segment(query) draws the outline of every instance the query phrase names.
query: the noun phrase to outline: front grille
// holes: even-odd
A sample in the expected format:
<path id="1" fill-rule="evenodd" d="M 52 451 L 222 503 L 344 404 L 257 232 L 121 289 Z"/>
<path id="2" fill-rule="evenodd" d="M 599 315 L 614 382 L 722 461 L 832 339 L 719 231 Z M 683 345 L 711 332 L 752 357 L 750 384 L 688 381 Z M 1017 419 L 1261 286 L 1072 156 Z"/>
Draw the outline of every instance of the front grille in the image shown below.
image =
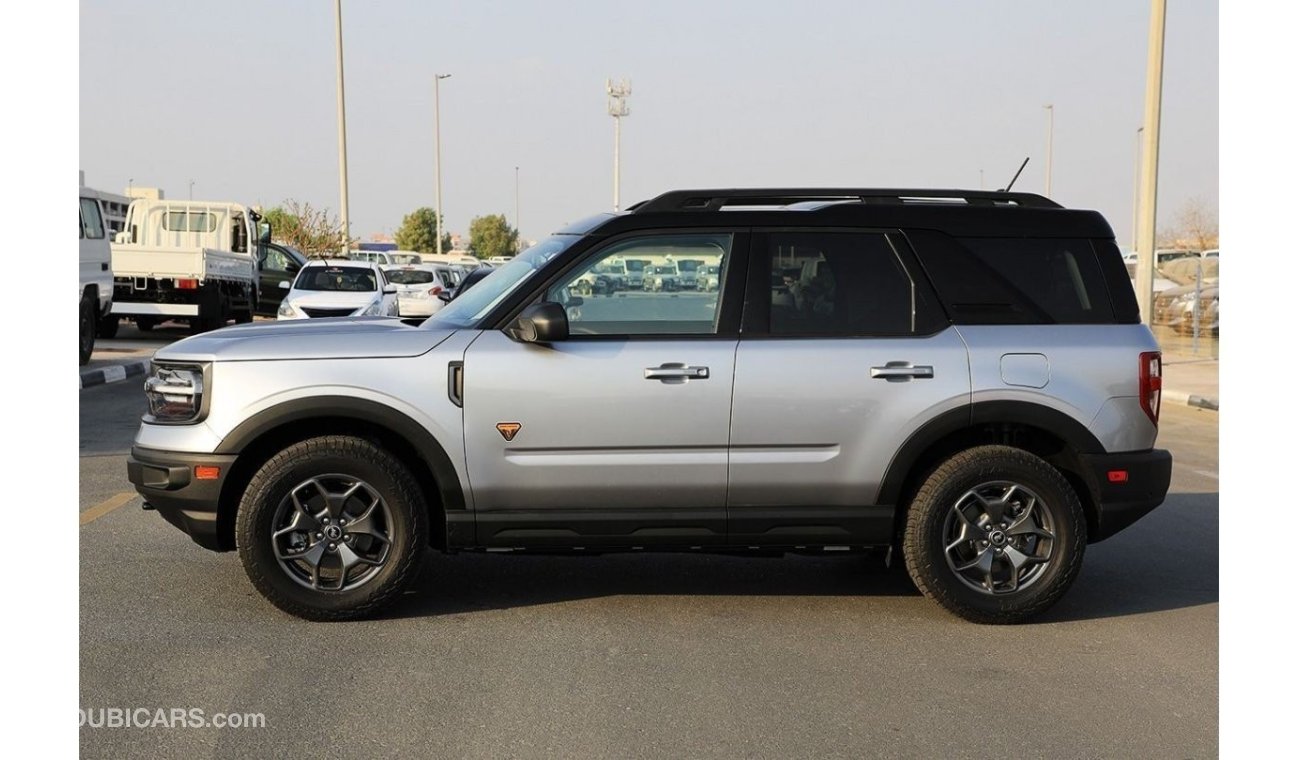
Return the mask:
<path id="1" fill-rule="evenodd" d="M 321 317 L 339 317 L 351 315 L 356 309 L 350 308 L 316 308 L 300 307 L 302 311 L 310 317 L 314 318 Z"/>

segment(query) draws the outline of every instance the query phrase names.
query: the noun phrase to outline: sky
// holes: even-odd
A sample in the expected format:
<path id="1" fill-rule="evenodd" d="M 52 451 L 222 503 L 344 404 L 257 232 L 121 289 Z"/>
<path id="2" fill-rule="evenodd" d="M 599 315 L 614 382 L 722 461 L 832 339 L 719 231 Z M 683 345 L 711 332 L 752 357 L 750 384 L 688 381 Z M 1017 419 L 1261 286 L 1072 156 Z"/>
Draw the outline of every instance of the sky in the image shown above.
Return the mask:
<path id="1" fill-rule="evenodd" d="M 821 186 L 981 188 L 1003 187 L 1027 155 L 1031 161 L 1014 189 L 1044 192 L 1049 103 L 1055 106 L 1051 197 L 1066 206 L 1101 210 L 1124 246 L 1131 240 L 1137 127 L 1142 123 L 1150 3 L 1143 0 L 937 2 L 732 1 L 589 2 L 585 0 L 429 2 L 343 0 L 350 217 L 354 237 L 393 233 L 410 210 L 435 204 L 433 73 L 451 73 L 441 86 L 443 205 L 447 230 L 465 232 L 474 216 L 500 212 L 515 224 L 515 166 L 519 166 L 519 228 L 534 240 L 572 221 L 613 208 L 613 120 L 606 112 L 605 79 L 628 78 L 633 87 L 622 129 L 622 205 L 685 187 Z M 339 211 L 334 2 L 327 0 L 189 2 L 185 0 L 83 0 L 80 7 L 80 164 L 90 187 L 120 192 L 129 184 L 164 188 L 169 198 L 193 197 L 273 206 L 288 198 Z M 1166 228 L 1185 204 L 1197 200 L 1218 208 L 1218 5 L 1210 0 L 1175 0 L 1168 5 L 1159 189 L 1159 225 Z"/>

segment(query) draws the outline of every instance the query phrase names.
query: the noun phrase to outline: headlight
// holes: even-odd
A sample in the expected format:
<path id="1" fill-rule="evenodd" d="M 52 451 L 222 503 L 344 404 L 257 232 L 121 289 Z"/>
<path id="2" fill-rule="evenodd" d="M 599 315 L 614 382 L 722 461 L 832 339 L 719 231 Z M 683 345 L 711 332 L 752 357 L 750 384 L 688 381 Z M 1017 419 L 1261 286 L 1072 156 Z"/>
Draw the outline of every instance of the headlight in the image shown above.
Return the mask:
<path id="1" fill-rule="evenodd" d="M 196 366 L 176 366 L 154 365 L 151 374 L 145 382 L 144 387 L 149 407 L 148 422 L 176 423 L 197 421 L 203 406 L 204 382 L 203 368 Z"/>
<path id="2" fill-rule="evenodd" d="M 382 300 L 375 300 L 359 314 L 362 316 L 369 316 L 382 315 Z"/>
<path id="3" fill-rule="evenodd" d="M 287 301 L 283 301 L 278 310 L 278 315 L 284 317 L 291 317 L 295 315 L 295 311 L 292 305 Z"/>

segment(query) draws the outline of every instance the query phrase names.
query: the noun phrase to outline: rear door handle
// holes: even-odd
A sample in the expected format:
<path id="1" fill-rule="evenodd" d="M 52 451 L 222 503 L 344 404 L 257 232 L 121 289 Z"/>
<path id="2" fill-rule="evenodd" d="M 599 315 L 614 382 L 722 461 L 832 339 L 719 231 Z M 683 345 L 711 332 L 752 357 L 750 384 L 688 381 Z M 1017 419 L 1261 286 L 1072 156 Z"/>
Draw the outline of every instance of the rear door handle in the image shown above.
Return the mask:
<path id="1" fill-rule="evenodd" d="M 934 377 L 933 366 L 925 365 L 913 365 L 909 362 L 889 362 L 884 366 L 870 367 L 870 377 L 888 380 L 906 380 L 916 378 L 928 379 Z"/>
<path id="2" fill-rule="evenodd" d="M 646 368 L 644 372 L 644 378 L 658 380 L 665 382 L 684 382 L 690 379 L 708 379 L 710 375 L 709 367 L 699 366 L 689 366 L 679 363 L 667 363 L 658 367 Z"/>

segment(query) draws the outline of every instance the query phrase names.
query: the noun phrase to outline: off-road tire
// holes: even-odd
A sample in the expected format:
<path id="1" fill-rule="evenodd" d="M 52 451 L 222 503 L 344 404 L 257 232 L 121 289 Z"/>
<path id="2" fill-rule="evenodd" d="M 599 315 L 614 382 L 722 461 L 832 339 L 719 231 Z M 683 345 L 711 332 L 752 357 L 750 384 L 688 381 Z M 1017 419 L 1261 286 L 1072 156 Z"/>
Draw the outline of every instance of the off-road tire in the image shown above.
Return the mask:
<path id="1" fill-rule="evenodd" d="M 393 602 L 417 576 L 428 544 L 429 529 L 427 511 L 417 483 L 406 467 L 392 454 L 368 440 L 350 436 L 332 435 L 313 438 L 291 445 L 268 460 L 252 477 L 239 504 L 236 522 L 236 541 L 240 558 L 251 583 L 270 602 L 289 614 L 312 620 L 348 620 L 371 616 Z M 357 588 L 341 591 L 312 590 L 296 583 L 276 560 L 271 533 L 276 510 L 291 488 L 308 478 L 328 473 L 340 473 L 363 479 L 377 490 L 389 506 L 393 519 L 390 537 L 392 541 L 389 556 L 376 576 Z"/>
<path id="2" fill-rule="evenodd" d="M 1023 450 L 1007 446 L 989 445 L 964 450 L 943 462 L 929 474 L 908 507 L 904 531 L 903 552 L 907 570 L 920 591 L 956 615 L 974 623 L 1010 624 L 1023 622 L 1043 612 L 1061 598 L 1081 570 L 1087 538 L 1086 516 L 1076 492 L 1059 471 L 1042 459 Z M 963 493 L 990 480 L 1019 482 L 1039 494 L 1055 525 L 1056 534 L 1047 566 L 1039 580 L 1022 590 L 992 595 L 968 587 L 945 560 L 943 530 L 948 513 Z"/>

